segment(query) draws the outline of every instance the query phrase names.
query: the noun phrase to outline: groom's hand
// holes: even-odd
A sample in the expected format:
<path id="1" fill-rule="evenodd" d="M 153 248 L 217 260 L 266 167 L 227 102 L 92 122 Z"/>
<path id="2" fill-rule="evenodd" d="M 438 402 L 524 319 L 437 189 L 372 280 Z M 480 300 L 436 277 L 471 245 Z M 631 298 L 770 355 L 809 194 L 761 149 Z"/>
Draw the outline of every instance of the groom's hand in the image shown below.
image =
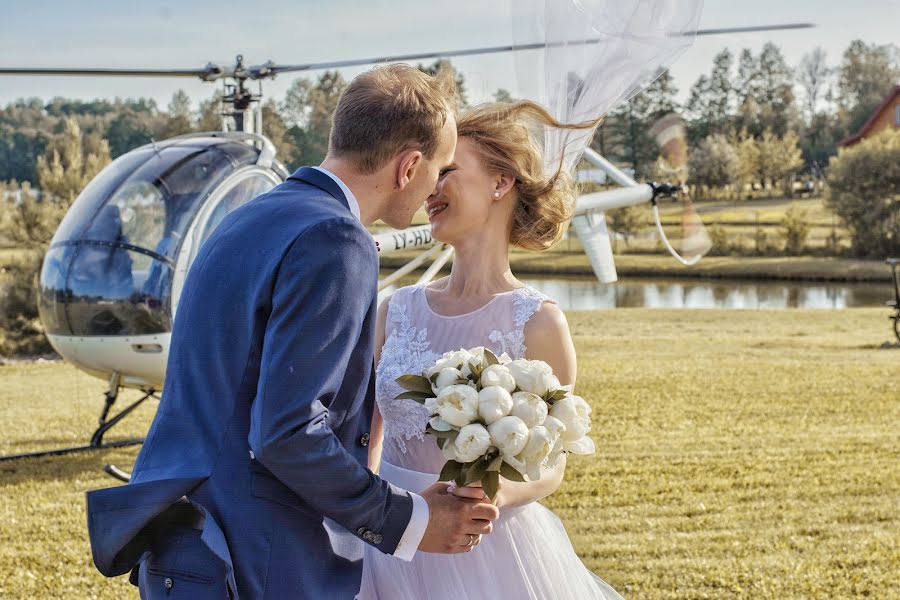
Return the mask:
<path id="1" fill-rule="evenodd" d="M 479 543 L 481 535 L 488 534 L 492 531 L 493 523 L 499 516 L 499 510 L 487 500 L 458 497 L 446 491 L 450 484 L 443 482 L 437 482 L 419 494 L 427 501 L 429 508 L 429 522 L 425 533 L 418 547 L 420 551 L 435 553 L 460 553 L 469 551 Z"/>

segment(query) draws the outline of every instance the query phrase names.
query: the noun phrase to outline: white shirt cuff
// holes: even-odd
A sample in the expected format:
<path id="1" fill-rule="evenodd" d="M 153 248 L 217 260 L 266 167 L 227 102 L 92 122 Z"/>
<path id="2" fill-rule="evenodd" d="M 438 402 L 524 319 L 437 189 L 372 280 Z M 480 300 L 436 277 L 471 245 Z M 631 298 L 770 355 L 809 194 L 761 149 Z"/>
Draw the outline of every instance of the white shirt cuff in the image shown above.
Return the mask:
<path id="1" fill-rule="evenodd" d="M 424 498 L 417 494 L 410 492 L 409 493 L 413 501 L 413 509 L 411 517 L 406 529 L 393 555 L 395 557 L 408 562 L 412 560 L 425 533 L 429 522 L 429 510 L 427 502 Z"/>

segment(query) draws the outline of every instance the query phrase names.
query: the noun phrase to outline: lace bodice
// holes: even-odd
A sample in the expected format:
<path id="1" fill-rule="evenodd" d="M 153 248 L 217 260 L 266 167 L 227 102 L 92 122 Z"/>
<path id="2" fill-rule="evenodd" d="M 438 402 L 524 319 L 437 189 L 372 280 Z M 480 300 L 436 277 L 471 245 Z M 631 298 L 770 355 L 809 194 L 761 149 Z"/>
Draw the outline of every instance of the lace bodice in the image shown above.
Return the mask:
<path id="1" fill-rule="evenodd" d="M 404 390 L 394 380 L 401 375 L 421 372 L 430 366 L 446 351 L 483 346 L 499 355 L 504 352 L 514 359 L 525 357 L 524 326 L 544 301 L 556 301 L 528 286 L 497 295 L 486 304 L 472 312 L 456 316 L 445 316 L 435 313 L 427 302 L 424 283 L 398 289 L 390 299 L 385 328 L 385 341 L 376 370 L 376 398 L 384 423 L 383 460 L 408 469 L 433 473 L 438 473 L 446 460 L 432 437 L 424 433 L 429 416 L 426 409 L 415 401 L 393 399 Z"/>

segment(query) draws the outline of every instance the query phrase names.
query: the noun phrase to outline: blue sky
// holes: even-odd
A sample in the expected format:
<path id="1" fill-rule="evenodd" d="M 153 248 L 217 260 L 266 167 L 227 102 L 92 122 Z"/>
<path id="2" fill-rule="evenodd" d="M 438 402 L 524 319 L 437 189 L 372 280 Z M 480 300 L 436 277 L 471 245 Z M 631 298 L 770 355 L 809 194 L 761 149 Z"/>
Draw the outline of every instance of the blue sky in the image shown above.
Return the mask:
<path id="1" fill-rule="evenodd" d="M 98 0 L 25 2 L 0 0 L 0 62 L 5 66 L 131 67 L 140 68 L 196 68 L 210 61 L 230 63 L 239 51 L 251 65 L 270 59 L 283 63 L 302 63 L 441 49 L 448 50 L 510 43 L 509 0 L 460 0 L 437 2 L 426 0 L 272 0 L 262 3 L 227 0 L 146 0 L 141 2 Z M 812 30 L 734 35 L 700 38 L 671 69 L 683 96 L 699 74 L 709 71 L 712 56 L 724 47 L 760 49 L 767 40 L 780 44 L 790 64 L 796 64 L 804 53 L 819 45 L 826 49 L 831 64 L 837 64 L 845 47 L 855 37 L 879 44 L 900 43 L 900 0 L 752 0 L 706 0 L 700 26 L 705 28 L 792 22 L 814 22 L 819 26 Z M 196 102 L 212 95 L 214 85 L 192 80 L 41 77 L 0 77 L 0 105 L 20 97 L 153 97 L 164 108 L 175 89 L 184 88 Z M 466 74 L 471 100 L 487 100 L 499 86 L 516 92 L 515 61 L 509 56 L 461 58 L 453 62 Z M 287 74 L 265 84 L 264 93 L 281 97 L 293 78 Z M 360 69 L 346 70 L 348 78 Z"/>

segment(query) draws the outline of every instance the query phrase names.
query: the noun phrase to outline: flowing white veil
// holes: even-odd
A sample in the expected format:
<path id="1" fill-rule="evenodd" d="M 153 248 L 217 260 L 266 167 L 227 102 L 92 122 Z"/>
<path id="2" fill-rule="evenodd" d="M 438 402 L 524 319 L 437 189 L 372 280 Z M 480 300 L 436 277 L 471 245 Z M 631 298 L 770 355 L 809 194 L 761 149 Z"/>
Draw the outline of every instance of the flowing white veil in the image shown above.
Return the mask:
<path id="1" fill-rule="evenodd" d="M 594 121 L 647 87 L 669 67 L 693 42 L 701 13 L 703 0 L 512 0 L 511 8 L 514 46 L 522 48 L 544 47 L 516 52 L 516 72 L 520 93 L 544 105 L 559 122 L 572 124 Z M 537 143 L 542 144 L 545 171 L 549 176 L 561 167 L 571 173 L 593 138 L 595 129 L 569 130 L 544 126 L 534 130 Z M 618 280 L 604 213 L 594 210 L 574 217 L 572 224 L 599 280 L 605 284 Z M 687 260 L 673 250 L 659 224 L 657 206 L 652 207 L 661 238 L 674 256 L 685 264 L 694 264 L 709 248 L 708 238 L 698 217 L 685 201 L 682 253 L 690 256 Z"/>
<path id="2" fill-rule="evenodd" d="M 595 120 L 647 87 L 692 44 L 700 16 L 703 0 L 512 0 L 513 45 L 521 47 L 536 43 L 547 43 L 543 49 L 516 52 L 516 71 L 519 87 L 526 97 L 544 105 L 559 122 L 577 123 Z M 565 130 L 547 127 L 543 135 L 545 166 L 554 173 L 562 156 L 564 168 L 571 171 L 592 138 L 594 130 Z"/>

